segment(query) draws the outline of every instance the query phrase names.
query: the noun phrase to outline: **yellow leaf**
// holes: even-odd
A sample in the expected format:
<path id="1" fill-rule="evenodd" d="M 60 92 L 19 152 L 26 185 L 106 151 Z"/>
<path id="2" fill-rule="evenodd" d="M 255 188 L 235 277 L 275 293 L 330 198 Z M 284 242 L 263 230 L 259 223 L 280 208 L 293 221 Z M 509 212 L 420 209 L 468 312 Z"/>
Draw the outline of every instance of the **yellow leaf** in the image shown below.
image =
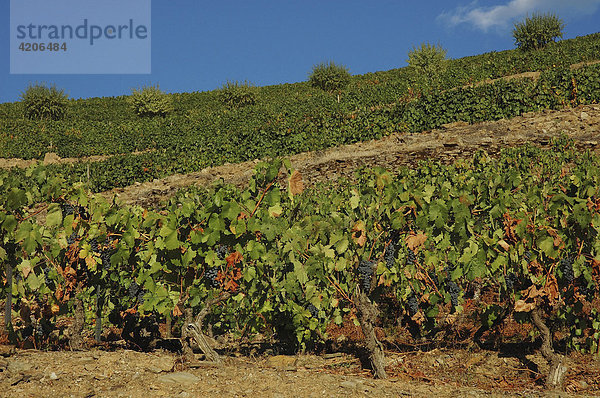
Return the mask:
<path id="1" fill-rule="evenodd" d="M 362 221 L 357 221 L 354 225 L 351 231 L 352 233 L 352 238 L 356 244 L 357 244 L 362 247 L 366 242 L 367 238 L 366 233 L 366 227 L 364 222 Z"/>
<path id="2" fill-rule="evenodd" d="M 304 186 L 301 173 L 295 170 L 294 170 L 291 175 L 289 179 L 289 185 L 290 193 L 293 195 L 297 195 L 302 193 L 304 189 Z"/>
<path id="3" fill-rule="evenodd" d="M 505 251 L 509 251 L 510 247 L 510 245 L 504 240 L 500 240 L 498 243 L 498 245 L 502 247 Z"/>
<path id="4" fill-rule="evenodd" d="M 23 274 L 23 277 L 26 279 L 31 272 L 31 267 L 29 266 L 23 266 L 21 270 Z"/>
<path id="5" fill-rule="evenodd" d="M 417 234 L 413 233 L 406 238 L 406 243 L 409 249 L 413 251 L 415 251 L 423 245 L 427 238 L 427 236 L 421 231 L 420 230 Z"/>
<path id="6" fill-rule="evenodd" d="M 519 300 L 515 303 L 514 310 L 517 312 L 529 312 L 533 310 L 536 306 L 534 302 L 527 302 L 524 300 Z"/>

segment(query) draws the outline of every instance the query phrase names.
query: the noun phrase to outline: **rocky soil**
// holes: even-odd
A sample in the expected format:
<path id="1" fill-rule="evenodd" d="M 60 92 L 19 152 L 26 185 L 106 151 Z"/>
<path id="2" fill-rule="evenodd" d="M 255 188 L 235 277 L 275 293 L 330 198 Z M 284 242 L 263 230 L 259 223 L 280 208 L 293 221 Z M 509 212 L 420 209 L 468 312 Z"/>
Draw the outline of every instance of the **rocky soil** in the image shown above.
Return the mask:
<path id="1" fill-rule="evenodd" d="M 565 392 L 558 393 L 544 392 L 541 386 L 542 377 L 538 372 L 544 370 L 544 360 L 536 355 L 528 355 L 521 359 L 488 351 L 446 350 L 435 350 L 427 352 L 388 353 L 388 371 L 391 377 L 385 380 L 375 380 L 364 370 L 355 356 L 344 354 L 282 356 L 228 356 L 222 366 L 215 366 L 199 361 L 190 367 L 182 367 L 178 354 L 162 351 L 144 353 L 122 349 L 110 350 L 96 348 L 80 352 L 59 351 L 11 350 L 3 345 L 4 356 L 0 358 L 0 396 L 6 397 L 270 397 L 434 397 L 491 397 L 600 396 L 600 361 L 578 356 L 570 357 L 570 369 Z M 530 366 L 524 365 L 523 358 Z"/>

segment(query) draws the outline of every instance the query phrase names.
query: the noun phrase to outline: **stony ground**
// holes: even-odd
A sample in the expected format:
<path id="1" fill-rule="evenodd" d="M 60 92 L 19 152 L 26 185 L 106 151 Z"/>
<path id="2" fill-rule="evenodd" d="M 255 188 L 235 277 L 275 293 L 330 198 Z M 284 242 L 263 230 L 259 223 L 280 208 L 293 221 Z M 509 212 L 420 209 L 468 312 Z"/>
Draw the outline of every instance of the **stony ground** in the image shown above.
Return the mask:
<path id="1" fill-rule="evenodd" d="M 0 396 L 5 397 L 271 397 L 454 397 L 493 397 L 600 396 L 600 361 L 584 357 L 571 357 L 569 361 L 570 370 L 565 393 L 552 393 L 542 391 L 540 374 L 524 365 L 523 360 L 489 351 L 475 350 L 436 350 L 425 352 L 387 353 L 390 379 L 374 381 L 355 356 L 344 354 L 253 357 L 232 355 L 226 357 L 224 366 L 197 363 L 183 368 L 178 354 L 162 351 L 143 353 L 124 349 L 110 350 L 95 348 L 84 352 L 21 350 L 9 353 L 7 347 L 3 345 L 5 357 L 0 357 Z M 544 361 L 538 355 L 526 355 L 534 370 L 539 362 L 539 371 L 544 371 Z"/>

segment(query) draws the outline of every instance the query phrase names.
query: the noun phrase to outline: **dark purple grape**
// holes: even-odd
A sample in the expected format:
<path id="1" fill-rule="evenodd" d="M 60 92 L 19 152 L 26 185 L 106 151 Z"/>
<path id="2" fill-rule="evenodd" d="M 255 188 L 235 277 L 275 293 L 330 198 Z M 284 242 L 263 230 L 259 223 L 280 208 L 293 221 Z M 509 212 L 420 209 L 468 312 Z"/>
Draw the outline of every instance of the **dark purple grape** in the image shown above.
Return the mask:
<path id="1" fill-rule="evenodd" d="M 394 241 L 392 240 L 388 245 L 385 252 L 384 257 L 386 264 L 386 265 L 390 270 L 393 266 L 395 261 L 396 251 L 396 247 Z"/>
<path id="2" fill-rule="evenodd" d="M 209 285 L 213 288 L 219 288 L 220 284 L 218 280 L 217 281 L 218 273 L 218 269 L 213 267 L 206 270 L 205 275 L 205 277 L 209 283 Z"/>
<path id="3" fill-rule="evenodd" d="M 375 262 L 365 260 L 361 260 L 358 267 L 359 278 L 360 284 L 364 292 L 370 292 L 372 276 L 374 271 Z"/>
<path id="4" fill-rule="evenodd" d="M 309 312 L 312 318 L 313 317 L 318 317 L 319 310 L 311 303 L 312 304 L 308 304 L 308 305 L 306 308 Z"/>
<path id="5" fill-rule="evenodd" d="M 227 255 L 229 250 L 228 250 L 227 246 L 223 245 L 217 245 L 216 250 L 215 250 L 217 255 L 219 259 L 223 260 L 226 256 Z"/>
<path id="6" fill-rule="evenodd" d="M 419 304 L 417 299 L 414 293 L 412 293 L 408 296 L 407 301 L 407 305 L 410 316 L 413 316 L 418 313 L 419 309 Z"/>
<path id="7" fill-rule="evenodd" d="M 135 282 L 137 281 L 132 281 L 128 289 L 129 297 L 133 299 L 135 299 L 138 295 L 140 291 L 141 290 L 139 285 Z"/>
<path id="8" fill-rule="evenodd" d="M 512 291 L 516 282 L 518 281 L 518 279 L 515 273 L 511 272 L 505 276 L 506 287 L 508 291 Z"/>
<path id="9" fill-rule="evenodd" d="M 458 305 L 458 297 L 460 292 L 460 288 L 459 287 L 454 281 L 451 281 L 447 283 L 448 294 L 449 293 L 450 294 L 451 302 L 451 303 L 453 307 L 457 307 Z"/>
<path id="10" fill-rule="evenodd" d="M 569 256 L 568 256 L 561 259 L 559 265 L 560 268 L 563 276 L 564 281 L 569 285 L 571 285 L 574 279 L 573 263 L 573 259 Z"/>
<path id="11" fill-rule="evenodd" d="M 416 257 L 415 253 L 411 249 L 407 249 L 407 265 L 411 266 L 414 265 L 415 261 L 416 261 Z"/>

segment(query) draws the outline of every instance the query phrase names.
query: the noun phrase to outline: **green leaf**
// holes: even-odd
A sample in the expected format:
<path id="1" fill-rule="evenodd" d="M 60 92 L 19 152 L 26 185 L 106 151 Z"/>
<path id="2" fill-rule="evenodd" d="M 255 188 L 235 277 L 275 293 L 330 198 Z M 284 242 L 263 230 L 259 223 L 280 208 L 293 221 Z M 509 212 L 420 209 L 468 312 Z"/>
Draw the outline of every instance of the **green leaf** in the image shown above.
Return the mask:
<path id="1" fill-rule="evenodd" d="M 308 279 L 308 275 L 307 273 L 304 265 L 296 261 L 294 263 L 294 274 L 299 283 L 303 284 L 307 283 Z"/>
<path id="2" fill-rule="evenodd" d="M 173 250 L 179 248 L 181 244 L 181 243 L 178 239 L 178 234 L 176 230 L 172 231 L 169 235 L 165 237 L 164 242 L 165 248 L 169 250 Z"/>
<path id="3" fill-rule="evenodd" d="M 557 252 L 554 248 L 554 241 L 552 237 L 547 235 L 537 240 L 537 245 L 544 254 L 551 258 L 555 258 L 557 254 Z"/>
<path id="4" fill-rule="evenodd" d="M 50 228 L 61 225 L 62 221 L 62 212 L 58 203 L 51 203 L 48 208 L 48 212 L 46 218 L 46 225 Z"/>

